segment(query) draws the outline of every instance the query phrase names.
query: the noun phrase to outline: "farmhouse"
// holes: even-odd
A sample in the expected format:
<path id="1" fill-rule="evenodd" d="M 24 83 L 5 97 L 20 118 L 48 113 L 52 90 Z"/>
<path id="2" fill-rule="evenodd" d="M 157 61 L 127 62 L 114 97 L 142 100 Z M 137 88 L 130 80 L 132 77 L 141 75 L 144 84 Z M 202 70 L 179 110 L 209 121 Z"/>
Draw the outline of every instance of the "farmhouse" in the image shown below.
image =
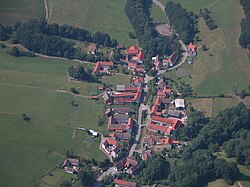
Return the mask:
<path id="1" fill-rule="evenodd" d="M 108 138 L 105 139 L 105 140 L 101 142 L 101 146 L 104 151 L 108 154 L 115 158 L 116 157 L 118 157 L 120 153 L 123 148 L 122 145 L 118 144 L 116 140 Z"/>
<path id="2" fill-rule="evenodd" d="M 79 163 L 80 163 L 78 159 L 67 158 L 64 162 L 63 165 L 63 167 L 67 173 L 75 174 L 76 173 L 79 171 L 80 167 L 79 168 Z"/>
<path id="3" fill-rule="evenodd" d="M 110 61 L 108 62 L 104 61 L 100 61 L 96 63 L 94 67 L 94 73 L 105 74 L 103 73 L 108 73 L 108 71 L 113 69 L 114 63 Z"/>
<path id="4" fill-rule="evenodd" d="M 173 67 L 177 61 L 178 57 L 179 57 L 177 53 L 175 51 L 168 59 L 163 61 L 163 64 L 164 66 Z"/>
<path id="5" fill-rule="evenodd" d="M 137 63 L 142 64 L 144 59 L 144 55 L 141 49 L 140 49 L 136 46 L 131 46 L 130 48 L 126 50 L 126 60 L 129 64 L 130 61 L 135 61 Z"/>
<path id="6" fill-rule="evenodd" d="M 155 68 L 155 70 L 159 70 L 158 71 L 162 69 L 163 67 L 163 63 L 161 60 L 160 62 L 159 55 L 158 55 L 154 57 L 152 57 L 152 59 L 154 62 L 153 61 Z"/>
<path id="7" fill-rule="evenodd" d="M 114 179 L 114 181 L 115 187 L 137 187 L 137 184 L 135 182 L 131 182 L 123 180 L 118 179 Z"/>
<path id="8" fill-rule="evenodd" d="M 167 149 L 172 149 L 174 147 L 181 144 L 179 143 L 181 142 L 172 139 L 172 138 L 167 137 L 165 140 L 165 145 Z"/>
<path id="9" fill-rule="evenodd" d="M 187 52 L 187 53 L 189 57 L 195 57 L 197 55 L 196 51 L 196 47 L 192 42 L 188 45 Z"/>

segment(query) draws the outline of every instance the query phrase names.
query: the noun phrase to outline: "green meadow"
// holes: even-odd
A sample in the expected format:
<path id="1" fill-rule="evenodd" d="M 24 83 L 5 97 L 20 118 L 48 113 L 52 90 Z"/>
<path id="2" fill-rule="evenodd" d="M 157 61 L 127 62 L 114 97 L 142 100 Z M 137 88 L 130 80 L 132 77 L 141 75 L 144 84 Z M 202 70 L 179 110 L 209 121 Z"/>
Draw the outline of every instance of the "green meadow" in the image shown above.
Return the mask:
<path id="1" fill-rule="evenodd" d="M 38 57 L 32 58 L 20 57 L 16 58 L 11 56 L 6 53 L 7 49 L 0 49 L 0 146 L 2 151 L 0 153 L 1 160 L 0 161 L 1 168 L 0 173 L 0 186 L 30 186 L 34 185 L 38 177 L 51 168 L 64 160 L 66 151 L 73 149 L 74 154 L 90 159 L 94 158 L 98 160 L 102 160 L 106 157 L 99 149 L 99 142 L 87 142 L 88 137 L 84 131 L 77 131 L 75 127 L 83 127 L 95 130 L 107 134 L 106 125 L 98 126 L 98 120 L 104 117 L 104 106 L 101 101 L 96 101 L 56 92 L 56 90 L 67 86 L 68 82 L 67 75 L 67 70 L 70 65 L 78 65 L 78 63 L 68 60 L 47 59 Z M 20 117 L 24 113 L 31 117 L 31 122 L 26 122 Z M 73 99 L 79 106 L 74 107 L 70 104 Z M 84 64 L 85 68 L 89 65 Z"/>
<path id="2" fill-rule="evenodd" d="M 44 1 L 42 0 L 1 0 L 0 3 L 0 23 L 8 24 L 12 24 L 16 22 L 17 21 L 23 21 L 36 18 L 44 18 L 45 16 L 45 8 Z"/>
<path id="3" fill-rule="evenodd" d="M 117 39 L 120 44 L 130 45 L 135 43 L 134 41 L 128 40 L 128 33 L 133 31 L 132 27 L 124 11 L 126 0 L 90 0 L 92 1 L 86 0 L 55 0 L 57 1 L 48 0 L 49 4 L 49 10 L 50 14 L 49 23 L 67 24 L 79 27 L 90 30 L 92 32 L 100 31 L 105 32 L 111 35 L 111 37 Z"/>

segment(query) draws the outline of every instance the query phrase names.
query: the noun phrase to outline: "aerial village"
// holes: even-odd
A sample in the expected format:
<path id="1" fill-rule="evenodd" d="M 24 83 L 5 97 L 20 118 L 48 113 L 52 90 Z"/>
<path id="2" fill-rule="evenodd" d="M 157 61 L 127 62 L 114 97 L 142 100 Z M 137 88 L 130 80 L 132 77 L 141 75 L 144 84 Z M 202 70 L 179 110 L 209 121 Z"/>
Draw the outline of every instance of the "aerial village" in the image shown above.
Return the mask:
<path id="1" fill-rule="evenodd" d="M 102 97 L 104 103 L 106 107 L 105 115 L 108 119 L 107 130 L 111 132 L 108 137 L 101 136 L 100 148 L 113 165 L 114 173 L 124 172 L 130 175 L 134 175 L 139 167 L 139 165 L 134 155 L 135 152 L 139 154 L 142 160 L 146 161 L 153 153 L 157 153 L 166 150 L 177 149 L 186 144 L 175 139 L 172 135 L 174 131 L 178 130 L 181 126 L 186 125 L 186 121 L 187 117 L 185 109 L 185 103 L 184 99 L 178 98 L 173 99 L 172 95 L 173 91 L 172 84 L 170 84 L 158 73 L 156 76 L 157 80 L 156 85 L 156 95 L 154 95 L 153 104 L 147 105 L 145 101 L 148 93 L 148 82 L 154 78 L 152 76 L 150 79 L 143 67 L 144 54 L 142 50 L 136 46 L 132 46 L 126 50 L 126 57 L 125 61 L 127 69 L 131 71 L 132 77 L 131 86 L 117 85 L 111 88 L 98 88 L 104 90 Z M 158 71 L 163 70 L 164 73 L 168 68 L 172 68 L 182 60 L 186 61 L 187 57 L 196 57 L 196 46 L 190 43 L 180 58 L 175 52 L 166 59 L 160 60 L 159 56 L 152 57 L 153 69 Z M 100 61 L 95 64 L 92 72 L 105 76 L 112 76 L 112 70 L 115 64 L 110 61 Z M 66 159 L 63 165 L 67 173 L 77 173 L 79 169 L 79 160 L 75 159 Z M 139 186 L 136 183 L 115 178 L 114 182 L 117 186 Z M 136 115 L 132 115 L 131 107 L 137 107 Z M 94 137 L 100 134 L 92 130 L 89 130 Z M 91 53 L 95 53 L 96 49 L 91 45 Z M 142 134 L 142 127 L 146 130 Z"/>
<path id="2" fill-rule="evenodd" d="M 186 144 L 186 142 L 181 142 L 175 139 L 172 135 L 174 131 L 178 130 L 181 126 L 186 125 L 186 121 L 187 117 L 185 109 L 185 103 L 184 99 L 178 98 L 173 99 L 172 95 L 173 91 L 172 84 L 170 84 L 161 76 L 164 72 L 182 62 L 186 62 L 188 57 L 192 58 L 196 56 L 196 47 L 191 42 L 184 51 L 181 57 L 175 52 L 166 59 L 161 60 L 159 56 L 152 57 L 153 69 L 159 72 L 156 76 L 156 81 L 155 86 L 156 90 L 153 101 L 149 106 L 145 101 L 148 96 L 148 83 L 155 77 L 149 77 L 144 69 L 143 65 L 144 55 L 142 49 L 136 46 L 132 46 L 125 50 L 126 56 L 124 60 L 128 70 L 131 71 L 132 79 L 130 86 L 120 85 L 116 85 L 111 88 L 99 87 L 103 92 L 102 98 L 106 108 L 105 115 L 108 121 L 107 128 L 110 133 L 108 137 L 101 136 L 100 148 L 113 165 L 114 173 L 124 172 L 130 175 L 134 175 L 139 167 L 139 165 L 134 155 L 135 152 L 139 154 L 142 160 L 146 161 L 153 153 L 157 153 L 166 150 L 177 149 Z M 103 76 L 112 76 L 112 71 L 115 64 L 111 61 L 99 61 L 94 65 L 93 72 Z M 75 174 L 79 171 L 79 159 L 67 158 L 63 164 L 63 167 L 67 173 Z M 113 182 L 118 186 L 139 186 L 136 183 L 117 179 Z M 92 130 L 88 130 L 90 134 L 95 137 L 100 134 Z M 94 55 L 97 49 L 92 46 L 88 51 Z M 136 114 L 132 114 L 131 107 L 136 107 Z M 142 128 L 147 130 L 142 133 Z M 87 130 L 79 128 L 78 130 Z"/>

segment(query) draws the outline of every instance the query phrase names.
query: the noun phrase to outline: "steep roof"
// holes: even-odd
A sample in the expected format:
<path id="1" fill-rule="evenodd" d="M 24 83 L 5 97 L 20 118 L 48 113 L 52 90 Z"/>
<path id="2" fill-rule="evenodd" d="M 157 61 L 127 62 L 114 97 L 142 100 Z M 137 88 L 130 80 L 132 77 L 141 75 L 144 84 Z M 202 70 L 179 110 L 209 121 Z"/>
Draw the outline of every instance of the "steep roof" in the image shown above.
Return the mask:
<path id="1" fill-rule="evenodd" d="M 136 183 L 128 181 L 118 179 L 114 179 L 114 183 L 119 186 L 126 187 L 136 187 Z"/>
<path id="2" fill-rule="evenodd" d="M 125 51 L 129 54 L 135 54 L 139 53 L 139 50 L 137 46 L 134 45 L 130 47 L 129 48 L 128 50 Z"/>

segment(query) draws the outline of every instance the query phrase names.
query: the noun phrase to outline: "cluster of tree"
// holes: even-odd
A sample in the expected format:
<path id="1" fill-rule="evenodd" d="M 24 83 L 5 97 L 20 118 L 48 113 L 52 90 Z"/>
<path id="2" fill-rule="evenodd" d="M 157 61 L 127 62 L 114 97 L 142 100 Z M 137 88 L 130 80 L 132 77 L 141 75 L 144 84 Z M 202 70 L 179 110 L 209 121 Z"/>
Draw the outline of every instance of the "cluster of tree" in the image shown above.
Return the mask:
<path id="1" fill-rule="evenodd" d="M 250 96 L 250 86 L 249 84 L 247 92 L 246 90 L 240 90 L 242 91 L 236 94 L 242 98 L 240 99 L 243 99 L 248 96 Z"/>
<path id="2" fill-rule="evenodd" d="M 153 184 L 154 181 L 160 181 L 166 179 L 167 179 L 168 176 L 170 172 L 170 165 L 162 155 L 158 154 L 153 154 L 149 159 L 144 162 L 141 162 L 141 170 L 139 175 L 137 176 L 136 181 L 137 181 L 141 184 L 146 185 L 146 184 L 150 185 Z"/>
<path id="3" fill-rule="evenodd" d="M 209 122 L 208 118 L 206 118 L 203 112 L 197 111 L 192 109 L 189 115 L 188 114 L 187 125 L 181 128 L 177 131 L 174 131 L 174 136 L 178 139 L 185 141 L 188 141 L 192 139 L 197 137 L 199 133 L 203 126 L 207 124 Z"/>
<path id="4" fill-rule="evenodd" d="M 195 35 L 198 31 L 198 29 L 196 25 L 197 21 L 196 20 L 197 16 L 192 12 L 187 12 L 186 9 L 182 8 L 182 6 L 178 3 L 174 3 L 173 1 L 169 1 L 166 5 L 165 10 L 166 10 L 166 14 L 170 21 L 170 25 L 172 26 L 177 33 L 180 39 L 181 39 L 187 44 L 191 42 L 193 42 Z"/>
<path id="5" fill-rule="evenodd" d="M 82 185 L 89 187 L 92 187 L 96 181 L 96 177 L 94 171 L 93 173 L 91 165 L 85 165 L 78 174 L 79 178 L 81 179 Z"/>
<path id="6" fill-rule="evenodd" d="M 24 56 L 31 57 L 35 57 L 35 54 L 33 52 L 27 51 L 21 51 L 16 47 L 12 47 L 12 48 L 9 53 L 11 55 L 17 57 Z"/>
<path id="7" fill-rule="evenodd" d="M 240 131 L 236 132 L 233 136 L 234 138 L 230 140 L 223 143 L 223 149 L 226 153 L 228 157 L 235 157 L 237 162 L 237 163 L 242 164 L 248 167 L 249 169 L 250 165 L 250 143 L 249 145 L 250 139 L 250 131 L 245 129 L 241 129 Z"/>
<path id="8" fill-rule="evenodd" d="M 95 82 L 96 80 L 96 78 L 91 74 L 91 70 L 89 68 L 86 72 L 83 66 L 76 67 L 72 66 L 70 66 L 68 70 L 69 76 L 77 80 L 89 82 Z"/>
<path id="9" fill-rule="evenodd" d="M 23 113 L 21 116 L 23 120 L 28 121 L 28 122 L 32 120 L 31 119 L 27 114 Z"/>
<path id="10" fill-rule="evenodd" d="M 174 41 L 172 37 L 166 37 L 160 36 L 157 32 L 154 27 L 155 27 L 151 18 L 150 17 L 149 8 L 148 4 L 153 2 L 152 1 L 144 0 L 127 0 L 127 2 L 125 8 L 125 12 L 130 21 L 131 24 L 135 32 L 136 37 L 138 40 L 140 45 L 143 49 L 145 54 L 145 61 L 146 69 L 150 68 L 151 57 L 157 55 L 157 54 L 161 55 L 170 54 L 173 52 L 173 46 L 175 42 L 176 44 L 174 45 L 179 45 L 177 40 Z"/>
<path id="11" fill-rule="evenodd" d="M 173 170 L 170 174 L 168 180 L 169 178 L 169 185 L 176 187 L 193 187 L 204 186 L 205 183 L 214 180 L 218 178 L 223 178 L 227 183 L 231 184 L 236 180 L 239 173 L 239 169 L 235 163 L 229 163 L 225 160 L 221 159 L 217 159 L 211 152 L 212 151 L 199 149 L 193 152 L 184 152 L 182 157 L 181 162 L 186 164 L 176 164 L 173 166 Z"/>
<path id="12" fill-rule="evenodd" d="M 239 40 L 240 45 L 245 48 L 249 47 L 250 43 L 250 1 L 248 0 L 241 0 L 240 2 L 243 7 L 244 12 L 245 14 L 245 18 L 242 19 L 241 24 L 241 34 Z"/>
<path id="13" fill-rule="evenodd" d="M 201 186 L 205 183 L 218 178 L 223 178 L 227 183 L 232 184 L 237 178 L 239 173 L 239 169 L 235 163 L 230 163 L 225 160 L 213 156 L 213 152 L 218 151 L 220 147 L 225 143 L 225 147 L 227 147 L 227 142 L 235 136 L 240 129 L 244 129 L 249 130 L 250 116 L 250 109 L 247 109 L 245 105 L 242 103 L 230 109 L 226 109 L 204 126 L 200 131 L 198 136 L 192 140 L 192 144 L 185 149 L 182 155 L 180 163 L 185 163 L 185 165 L 177 164 L 172 168 L 174 168 L 169 177 L 170 186 L 194 186 Z M 244 155 L 247 153 L 242 151 L 243 152 L 238 152 L 241 154 L 240 159 L 246 161 Z"/>
<path id="14" fill-rule="evenodd" d="M 39 53 L 51 56 L 55 56 L 68 58 L 72 58 L 94 62 L 107 59 L 109 58 L 102 53 L 100 53 L 95 56 L 81 51 L 81 49 L 74 48 L 72 42 L 66 41 L 61 37 L 72 39 L 81 40 L 79 41 L 95 42 L 99 45 L 104 45 L 109 47 L 113 47 L 117 45 L 117 41 L 111 38 L 107 33 L 97 32 L 92 36 L 90 32 L 86 30 L 66 25 L 59 26 L 58 24 L 49 24 L 42 20 L 38 20 L 32 19 L 25 23 L 19 22 L 16 23 L 12 26 L 4 26 L 0 24 L 0 40 L 7 40 L 11 38 L 16 43 L 20 43 L 30 51 Z"/>
<path id="15" fill-rule="evenodd" d="M 217 28 L 217 26 L 214 21 L 210 16 L 209 13 L 210 15 L 210 11 L 206 8 L 202 9 L 204 10 L 200 9 L 200 16 L 205 20 L 207 27 L 211 30 L 213 30 Z"/>

